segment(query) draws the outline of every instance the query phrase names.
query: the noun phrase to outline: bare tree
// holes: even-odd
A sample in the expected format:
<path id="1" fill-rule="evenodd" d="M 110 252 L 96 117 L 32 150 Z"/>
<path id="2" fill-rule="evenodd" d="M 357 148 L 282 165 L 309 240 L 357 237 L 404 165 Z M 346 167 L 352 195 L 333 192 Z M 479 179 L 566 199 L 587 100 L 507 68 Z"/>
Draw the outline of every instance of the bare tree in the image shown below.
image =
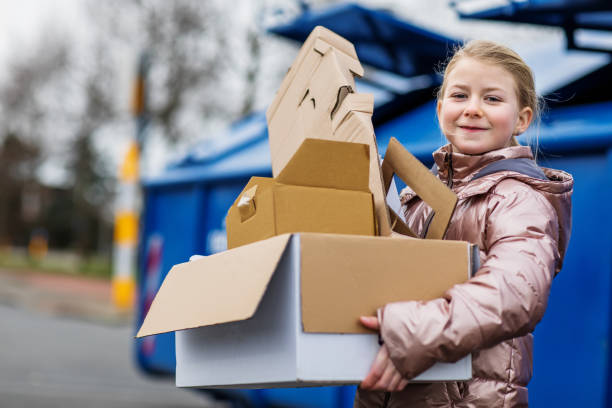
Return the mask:
<path id="1" fill-rule="evenodd" d="M 89 2 L 90 13 L 96 17 L 102 40 L 114 47 L 129 47 L 133 53 L 147 52 L 152 60 L 148 86 L 148 107 L 151 119 L 151 126 L 158 127 L 166 139 L 172 143 L 191 138 L 202 128 L 202 123 L 211 118 L 232 117 L 237 109 L 234 101 L 225 99 L 232 93 L 223 90 L 224 82 L 221 78 L 229 67 L 231 51 L 227 46 L 228 26 L 227 22 L 228 16 L 220 2 L 191 0 L 183 1 L 144 0 Z"/>
<path id="2" fill-rule="evenodd" d="M 98 43 L 94 43 L 92 51 L 92 60 L 97 62 L 85 67 L 76 65 L 73 69 L 82 72 L 78 92 L 82 93 L 83 105 L 79 112 L 80 119 L 74 122 L 73 136 L 67 156 L 67 169 L 70 175 L 74 210 L 71 226 L 73 231 L 73 247 L 85 254 L 102 244 L 95 241 L 102 235 L 110 240 L 111 226 L 102 213 L 112 204 L 113 179 L 112 171 L 105 162 L 103 157 L 97 153 L 94 142 L 96 131 L 119 117 L 113 92 L 116 86 L 112 67 L 104 55 L 104 51 Z"/>
<path id="3" fill-rule="evenodd" d="M 88 47 L 88 55 L 84 57 L 71 39 L 45 29 L 33 50 L 18 50 L 9 61 L 6 80 L 0 87 L 1 116 L 0 127 L 0 141 L 4 139 L 1 167 L 6 167 L 8 174 L 15 174 L 16 169 L 21 169 L 19 177 L 8 177 L 2 180 L 7 192 L 0 208 L 0 220 L 6 220 L 2 225 L 13 224 L 12 228 L 0 226 L 0 234 L 15 242 L 13 231 L 36 227 L 15 214 L 17 202 L 23 204 L 25 190 L 43 195 L 44 188 L 41 184 L 41 164 L 52 161 L 54 171 L 65 175 L 61 183 L 63 190 L 70 190 L 72 199 L 68 202 L 62 197 L 63 205 L 72 207 L 61 215 L 67 218 L 57 224 L 70 225 L 71 245 L 85 254 L 97 248 L 101 229 L 106 231 L 110 240 L 111 225 L 102 214 L 110 204 L 112 187 L 109 169 L 94 147 L 93 139 L 97 130 L 118 116 L 113 95 L 115 78 L 99 44 Z M 46 214 L 41 209 L 37 222 L 43 222 Z M 24 245 L 23 232 L 17 242 Z"/>
<path id="4" fill-rule="evenodd" d="M 0 189 L 2 197 L 0 201 L 0 245 L 24 244 L 28 234 L 23 223 L 16 222 L 22 212 L 25 187 L 34 182 L 33 171 L 40 157 L 40 152 L 37 146 L 24 141 L 11 132 L 3 135 L 2 145 L 0 147 L 0 173 L 4 175 L 0 179 Z"/>
<path id="5" fill-rule="evenodd" d="M 71 38 L 53 35 L 53 30 L 45 30 L 40 39 L 38 48 L 29 53 L 17 53 L 6 72 L 7 82 L 0 84 L 0 140 L 19 141 L 19 146 L 30 155 L 26 163 L 34 180 L 41 163 L 51 160 L 64 172 L 63 186 L 71 191 L 71 210 L 62 214 L 69 214 L 73 246 L 84 252 L 97 248 L 96 238 L 103 231 L 111 231 L 107 216 L 112 197 L 114 172 L 98 149 L 101 131 L 131 120 L 118 103 L 118 94 L 127 94 L 129 89 L 120 89 L 121 70 L 135 70 L 126 64 L 124 55 L 146 51 L 152 59 L 147 98 L 150 119 L 150 129 L 170 143 L 193 141 L 200 138 L 209 121 L 230 122 L 257 109 L 262 77 L 271 77 L 270 70 L 262 76 L 262 62 L 267 56 L 262 38 L 264 34 L 260 20 L 266 1 L 237 0 L 231 5 L 222 0 L 186 0 L 169 2 L 165 0 L 110 0 L 103 2 L 91 0 L 86 5 L 93 32 L 86 38 Z M 251 13 L 238 18 L 237 10 L 248 5 Z M 0 209 L 0 221 L 10 218 L 10 210 Z M 291 56 L 281 65 L 279 82 Z"/>
<path id="6" fill-rule="evenodd" d="M 9 244 L 23 244 L 27 242 L 28 230 L 21 217 L 26 190 L 37 184 L 37 171 L 46 154 L 43 145 L 44 136 L 52 119 L 46 101 L 45 92 L 47 84 L 60 76 L 67 63 L 68 53 L 64 43 L 50 36 L 45 52 L 41 52 L 41 48 L 36 48 L 30 52 L 11 59 L 6 66 L 6 81 L 0 85 L 0 167 L 0 189 L 2 198 L 0 202 L 0 241 Z"/>

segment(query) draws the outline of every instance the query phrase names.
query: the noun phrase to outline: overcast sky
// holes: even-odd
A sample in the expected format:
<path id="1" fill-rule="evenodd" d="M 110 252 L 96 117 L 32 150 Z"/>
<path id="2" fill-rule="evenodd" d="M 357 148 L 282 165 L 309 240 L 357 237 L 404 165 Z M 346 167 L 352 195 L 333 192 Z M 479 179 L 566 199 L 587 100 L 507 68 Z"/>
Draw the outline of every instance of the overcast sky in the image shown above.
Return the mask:
<path id="1" fill-rule="evenodd" d="M 82 22 L 80 20 L 79 0 L 55 0 L 51 1 L 41 0 L 0 0 L 0 61 L 4 60 L 13 47 L 27 47 L 34 41 L 35 35 L 41 29 L 52 25 L 57 29 L 76 30 Z"/>
<path id="2" fill-rule="evenodd" d="M 82 25 L 82 15 L 78 7 L 84 2 L 81 0 L 0 0 L 0 58 L 5 58 L 9 48 L 17 43 L 20 47 L 27 44 L 33 38 L 32 34 L 45 27 L 49 27 L 52 23 L 57 29 L 75 30 Z M 375 7 L 390 9 L 402 17 L 453 36 L 464 37 L 485 36 L 503 42 L 519 43 L 534 34 L 531 30 L 520 30 L 500 24 L 479 23 L 459 21 L 455 13 L 448 5 L 449 0 L 363 0 L 359 3 Z M 512 31 L 515 35 L 507 36 L 507 31 Z M 546 36 L 554 36 L 549 29 Z"/>

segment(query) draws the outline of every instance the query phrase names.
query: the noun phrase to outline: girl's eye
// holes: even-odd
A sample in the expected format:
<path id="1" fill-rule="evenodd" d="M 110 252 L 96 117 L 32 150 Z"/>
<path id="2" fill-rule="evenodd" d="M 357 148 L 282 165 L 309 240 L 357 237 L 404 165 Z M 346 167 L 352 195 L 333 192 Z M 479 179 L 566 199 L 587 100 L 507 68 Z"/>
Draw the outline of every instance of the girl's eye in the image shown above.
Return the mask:
<path id="1" fill-rule="evenodd" d="M 500 102 L 501 100 L 502 99 L 496 96 L 486 96 L 485 99 L 486 101 L 491 102 Z"/>
<path id="2" fill-rule="evenodd" d="M 467 98 L 467 95 L 463 93 L 454 93 L 449 96 L 454 99 L 463 99 Z"/>

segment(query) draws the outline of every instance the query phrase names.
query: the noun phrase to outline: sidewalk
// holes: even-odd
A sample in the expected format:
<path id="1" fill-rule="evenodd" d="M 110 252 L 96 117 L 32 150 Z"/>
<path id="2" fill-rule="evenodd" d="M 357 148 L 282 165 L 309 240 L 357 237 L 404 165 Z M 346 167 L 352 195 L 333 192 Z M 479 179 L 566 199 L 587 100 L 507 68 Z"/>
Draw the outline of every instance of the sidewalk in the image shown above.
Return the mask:
<path id="1" fill-rule="evenodd" d="M 0 304 L 36 311 L 55 316 L 75 318 L 110 325 L 127 325 L 132 323 L 133 311 L 121 311 L 112 304 L 111 295 L 111 282 L 103 280 L 90 278 L 49 273 L 33 270 L 0 268 Z"/>

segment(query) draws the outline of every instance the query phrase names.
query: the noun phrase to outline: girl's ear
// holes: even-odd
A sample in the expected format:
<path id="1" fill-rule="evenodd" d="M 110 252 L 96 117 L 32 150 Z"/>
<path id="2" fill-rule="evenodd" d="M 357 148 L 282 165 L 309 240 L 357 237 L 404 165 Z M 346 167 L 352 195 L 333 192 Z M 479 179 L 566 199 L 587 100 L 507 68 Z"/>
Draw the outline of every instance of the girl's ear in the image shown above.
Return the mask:
<path id="1" fill-rule="evenodd" d="M 517 122 L 515 127 L 514 134 L 515 136 L 520 134 L 527 130 L 533 118 L 533 110 L 529 107 L 525 107 L 519 111 L 518 116 Z"/>
<path id="2" fill-rule="evenodd" d="M 438 120 L 439 122 L 440 118 L 440 113 L 442 105 L 442 102 L 439 100 L 437 101 L 436 112 Z"/>

